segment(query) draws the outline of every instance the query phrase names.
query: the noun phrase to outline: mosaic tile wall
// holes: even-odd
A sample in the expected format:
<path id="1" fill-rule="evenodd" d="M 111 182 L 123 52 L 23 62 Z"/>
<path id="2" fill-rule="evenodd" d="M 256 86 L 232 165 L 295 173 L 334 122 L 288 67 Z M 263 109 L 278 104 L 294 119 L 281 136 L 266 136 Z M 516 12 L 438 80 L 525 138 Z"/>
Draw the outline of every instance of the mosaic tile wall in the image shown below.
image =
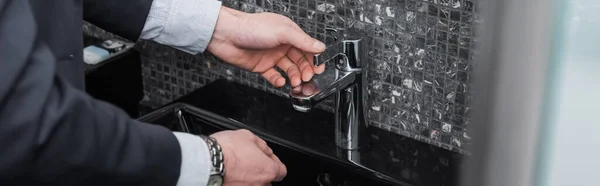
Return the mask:
<path id="1" fill-rule="evenodd" d="M 370 125 L 378 127 L 454 151 L 463 152 L 464 147 L 469 144 L 469 107 L 470 103 L 469 88 L 474 42 L 474 27 L 476 23 L 476 0 L 223 0 L 223 5 L 247 12 L 274 12 L 288 16 L 302 27 L 306 32 L 322 41 L 326 39 L 325 28 L 330 27 L 338 28 L 374 26 L 376 31 L 371 36 L 374 42 L 369 54 L 370 58 L 368 114 Z M 145 41 L 139 44 L 144 64 L 145 104 L 154 106 L 163 104 L 198 88 L 218 78 L 227 78 L 282 96 L 288 96 L 289 88 L 275 89 L 259 76 L 222 63 L 215 57 L 209 54 L 194 56 L 151 42 Z M 321 108 L 331 111 L 332 101 L 321 103 Z"/>

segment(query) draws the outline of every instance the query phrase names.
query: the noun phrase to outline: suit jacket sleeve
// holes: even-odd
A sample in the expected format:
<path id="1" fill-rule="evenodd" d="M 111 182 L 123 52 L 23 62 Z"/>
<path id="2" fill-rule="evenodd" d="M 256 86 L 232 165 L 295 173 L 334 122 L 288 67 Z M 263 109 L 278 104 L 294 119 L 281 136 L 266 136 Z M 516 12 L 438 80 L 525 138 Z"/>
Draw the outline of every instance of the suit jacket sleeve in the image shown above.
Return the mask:
<path id="1" fill-rule="evenodd" d="M 181 160 L 181 151 L 179 143 L 171 131 L 159 126 L 142 123 L 131 119 L 123 111 L 104 102 L 96 100 L 69 85 L 55 73 L 56 60 L 45 41 L 35 39 L 39 34 L 36 30 L 36 23 L 29 2 L 21 0 L 0 1 L 0 166 L 0 185 L 175 185 L 179 176 Z M 129 29 L 123 29 L 122 32 L 132 35 Z"/>
<path id="2" fill-rule="evenodd" d="M 105 30 L 125 38 L 134 42 L 138 40 L 143 28 L 152 4 L 152 0 L 83 0 L 83 11 L 85 20 Z"/>

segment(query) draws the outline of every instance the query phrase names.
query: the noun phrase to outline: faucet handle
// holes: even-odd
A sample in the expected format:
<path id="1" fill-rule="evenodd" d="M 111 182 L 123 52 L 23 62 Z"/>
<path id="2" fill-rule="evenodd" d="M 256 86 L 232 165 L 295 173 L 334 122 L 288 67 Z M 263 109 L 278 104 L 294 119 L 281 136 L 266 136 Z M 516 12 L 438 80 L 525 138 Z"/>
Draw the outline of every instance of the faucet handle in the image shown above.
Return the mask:
<path id="1" fill-rule="evenodd" d="M 366 53 L 366 43 L 364 40 L 364 34 L 361 34 L 361 31 L 355 28 L 344 29 L 340 28 L 326 28 L 326 32 L 333 32 L 335 42 L 327 46 L 324 52 L 317 54 L 313 57 L 313 65 L 319 66 L 333 60 L 337 69 L 345 71 L 351 71 L 362 68 L 367 65 L 363 58 Z"/>
<path id="2" fill-rule="evenodd" d="M 342 28 L 337 28 L 327 27 L 325 28 L 326 34 L 328 34 L 333 35 L 334 41 L 334 42 L 326 47 L 325 51 L 319 54 L 314 55 L 313 59 L 314 66 L 319 66 L 322 64 L 324 64 L 341 53 L 341 49 L 339 47 L 340 41 L 341 43 L 340 39 L 344 39 L 342 33 L 344 29 Z"/>
<path id="3" fill-rule="evenodd" d="M 342 31 L 346 30 L 342 28 L 338 28 L 326 27 L 325 30 L 327 33 L 328 34 L 334 34 L 333 36 L 335 41 L 336 41 L 340 38 L 343 38 L 342 34 L 341 36 Z"/>
<path id="4" fill-rule="evenodd" d="M 326 50 L 322 53 L 314 55 L 313 60 L 314 66 L 319 66 L 326 63 L 341 54 L 342 54 L 342 41 L 336 41 L 334 44 L 327 46 Z"/>
<path id="5" fill-rule="evenodd" d="M 326 68 L 324 72 L 319 75 L 315 75 L 309 82 L 302 83 L 300 87 L 296 87 L 290 94 L 294 108 L 299 111 L 306 112 L 329 96 L 346 88 L 356 80 L 358 75 L 363 76 L 363 70 L 367 65 L 367 60 L 365 60 L 367 56 L 365 36 L 360 30 L 354 28 L 346 29 L 340 29 L 326 28 L 327 31 L 332 33 L 336 41 L 327 47 L 323 53 L 314 56 L 314 65 L 318 66 L 331 61 L 335 62 L 335 68 Z"/>

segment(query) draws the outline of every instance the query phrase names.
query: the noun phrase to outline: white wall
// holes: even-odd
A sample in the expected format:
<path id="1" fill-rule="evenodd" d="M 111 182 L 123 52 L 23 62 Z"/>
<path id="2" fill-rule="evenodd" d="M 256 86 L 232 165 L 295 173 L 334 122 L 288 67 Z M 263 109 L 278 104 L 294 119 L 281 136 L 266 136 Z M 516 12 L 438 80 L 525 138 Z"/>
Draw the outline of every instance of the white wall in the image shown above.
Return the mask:
<path id="1" fill-rule="evenodd" d="M 561 39 L 556 48 L 552 57 L 553 62 L 552 73 L 549 83 L 547 102 L 544 127 L 542 131 L 543 150 L 539 152 L 540 159 L 538 169 L 538 185 L 549 186 L 600 186 L 600 50 L 600 0 L 566 0 L 558 15 L 562 15 L 563 22 L 555 27 L 563 30 L 554 39 Z"/>

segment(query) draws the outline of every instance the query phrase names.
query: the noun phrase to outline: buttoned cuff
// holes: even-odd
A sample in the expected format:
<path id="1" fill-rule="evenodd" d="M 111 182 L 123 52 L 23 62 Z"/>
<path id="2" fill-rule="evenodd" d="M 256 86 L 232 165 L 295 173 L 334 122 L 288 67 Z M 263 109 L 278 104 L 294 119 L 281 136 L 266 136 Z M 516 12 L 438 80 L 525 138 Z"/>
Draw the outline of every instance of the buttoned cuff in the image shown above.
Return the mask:
<path id="1" fill-rule="evenodd" d="M 212 163 L 210 159 L 210 155 L 208 147 L 206 143 L 201 137 L 194 135 L 186 133 L 177 132 L 173 132 L 179 143 L 180 144 L 182 157 L 181 163 L 180 176 L 176 186 L 196 186 L 207 185 L 209 180 Z"/>
<path id="2" fill-rule="evenodd" d="M 170 46 L 179 50 L 192 54 L 197 54 L 205 51 L 212 37 L 216 24 L 222 3 L 216 0 L 154 0 L 143 30 L 142 31 L 140 38 L 148 40 L 152 40 L 158 43 Z"/>

